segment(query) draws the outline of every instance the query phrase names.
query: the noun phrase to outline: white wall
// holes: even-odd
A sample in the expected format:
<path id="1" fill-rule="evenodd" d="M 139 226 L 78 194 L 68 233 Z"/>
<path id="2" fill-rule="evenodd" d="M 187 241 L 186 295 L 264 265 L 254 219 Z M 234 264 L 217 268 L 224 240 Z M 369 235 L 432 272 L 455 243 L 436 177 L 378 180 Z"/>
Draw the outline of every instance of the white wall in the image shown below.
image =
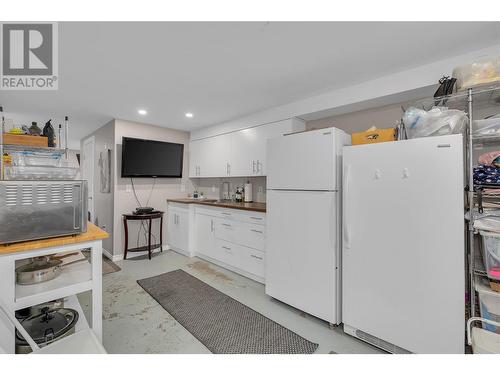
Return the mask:
<path id="1" fill-rule="evenodd" d="M 309 130 L 330 127 L 335 127 L 343 130 L 350 134 L 364 131 L 373 126 L 377 128 L 387 128 L 394 127 L 401 118 L 403 113 L 400 103 L 391 105 L 344 114 L 306 122 L 306 129 Z"/>
<path id="2" fill-rule="evenodd" d="M 230 192 L 235 192 L 236 187 L 242 187 L 248 180 L 252 185 L 252 197 L 254 202 L 259 202 L 266 203 L 266 198 L 265 194 L 266 190 L 266 177 L 260 176 L 262 177 L 235 177 L 213 178 L 200 178 L 192 179 L 193 188 L 199 192 L 204 194 L 204 197 L 211 199 L 216 199 L 223 198 L 219 190 L 224 182 L 229 182 Z"/>
<path id="3" fill-rule="evenodd" d="M 220 124 L 216 124 L 191 132 L 191 140 L 203 138 L 293 117 L 303 118 L 308 120 L 335 115 L 393 104 L 414 99 L 428 95 L 432 95 L 436 88 L 438 80 L 444 75 L 451 75 L 453 68 L 480 59 L 490 56 L 500 56 L 500 43 L 493 46 L 473 51 L 429 64 L 424 65 L 358 84 L 335 90 L 280 106 Z M 323 115 L 319 117 L 315 114 L 329 111 L 329 115 Z"/>
<path id="4" fill-rule="evenodd" d="M 139 205 L 136 201 L 132 191 L 130 178 L 121 178 L 121 149 L 123 136 L 184 144 L 183 178 L 158 178 L 153 191 L 148 205 L 158 210 L 166 211 L 168 198 L 185 197 L 194 189 L 188 177 L 189 163 L 189 133 L 146 124 L 116 119 L 115 124 L 115 141 L 116 147 L 115 156 L 116 160 L 114 172 L 115 176 L 114 193 L 114 229 L 113 252 L 114 257 L 120 256 L 124 250 L 124 231 L 122 214 L 134 211 Z M 152 178 L 134 178 L 134 183 L 140 204 L 145 206 L 154 182 Z M 129 248 L 136 247 L 138 238 L 139 222 L 129 222 Z M 155 222 L 152 233 L 159 239 L 158 227 L 159 222 Z M 166 220 L 164 220 L 163 231 L 163 240 L 166 245 Z M 139 247 L 146 244 L 142 236 L 139 240 Z"/>
<path id="5" fill-rule="evenodd" d="M 93 136 L 95 141 L 94 154 L 94 181 L 93 186 L 94 190 L 94 209 L 95 223 L 109 234 L 109 238 L 103 240 L 103 249 L 109 254 L 113 255 L 113 233 L 114 217 L 113 213 L 114 205 L 114 188 L 113 190 L 114 180 L 115 161 L 114 152 L 115 148 L 114 123 L 113 119 L 81 141 L 82 145 L 85 140 Z M 104 151 L 106 147 L 111 149 L 111 179 L 110 183 L 111 189 L 110 193 L 101 193 L 100 188 L 99 157 L 99 153 Z"/>

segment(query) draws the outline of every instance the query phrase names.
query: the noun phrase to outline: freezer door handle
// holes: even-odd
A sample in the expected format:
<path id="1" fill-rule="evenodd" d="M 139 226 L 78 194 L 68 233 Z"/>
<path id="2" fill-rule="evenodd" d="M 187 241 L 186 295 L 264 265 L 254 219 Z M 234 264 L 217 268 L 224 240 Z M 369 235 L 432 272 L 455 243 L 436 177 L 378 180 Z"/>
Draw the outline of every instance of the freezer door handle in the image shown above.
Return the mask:
<path id="1" fill-rule="evenodd" d="M 343 238 L 344 244 L 346 249 L 350 249 L 351 245 L 350 241 L 351 241 L 350 225 L 349 218 L 349 210 L 347 206 L 347 197 L 349 193 L 349 186 L 350 172 L 351 166 L 347 164 L 344 168 L 344 175 L 343 198 L 342 206 L 343 212 Z"/>

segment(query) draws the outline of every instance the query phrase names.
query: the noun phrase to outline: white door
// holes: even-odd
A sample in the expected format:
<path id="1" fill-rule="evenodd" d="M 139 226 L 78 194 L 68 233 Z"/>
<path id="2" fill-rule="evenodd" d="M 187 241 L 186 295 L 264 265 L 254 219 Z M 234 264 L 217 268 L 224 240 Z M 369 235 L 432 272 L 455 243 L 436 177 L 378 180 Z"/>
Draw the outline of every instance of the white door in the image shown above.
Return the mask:
<path id="1" fill-rule="evenodd" d="M 94 207 L 94 183 L 95 155 L 95 137 L 90 137 L 83 142 L 82 159 L 82 179 L 87 181 L 88 187 L 88 211 L 90 215 L 90 221 L 93 222 L 95 221 Z"/>
<path id="2" fill-rule="evenodd" d="M 273 191 L 268 190 L 267 195 L 266 282 L 266 293 L 271 296 L 308 313 L 335 324 L 340 323 L 339 307 L 337 301 L 339 296 L 338 269 L 338 257 L 339 245 L 337 237 L 337 203 L 338 193 L 326 192 Z"/>
<path id="3" fill-rule="evenodd" d="M 343 223 L 343 323 L 410 351 L 418 353 L 464 353 L 464 232 L 463 155 L 461 135 L 456 135 L 344 148 Z"/>
<path id="4" fill-rule="evenodd" d="M 196 252 L 210 257 L 215 258 L 215 234 L 214 236 L 215 228 L 215 217 L 210 216 L 201 214 L 196 214 L 196 236 L 195 234 L 196 241 Z"/>
<path id="5" fill-rule="evenodd" d="M 317 190 L 330 191 L 337 189 L 336 180 L 336 164 L 335 133 L 330 129 L 317 130 L 269 139 L 267 146 L 267 189 Z"/>

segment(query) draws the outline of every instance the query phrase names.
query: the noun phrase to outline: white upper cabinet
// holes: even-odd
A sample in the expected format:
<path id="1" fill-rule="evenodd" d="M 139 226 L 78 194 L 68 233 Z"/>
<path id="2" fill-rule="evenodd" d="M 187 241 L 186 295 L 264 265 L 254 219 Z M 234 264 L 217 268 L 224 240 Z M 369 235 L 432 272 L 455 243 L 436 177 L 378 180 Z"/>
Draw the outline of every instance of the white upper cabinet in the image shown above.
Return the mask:
<path id="1" fill-rule="evenodd" d="M 228 176 L 230 172 L 229 162 L 231 149 L 231 135 L 228 134 L 192 141 L 190 143 L 190 160 L 189 177 L 219 177 Z"/>
<path id="2" fill-rule="evenodd" d="M 305 130 L 305 123 L 301 120 L 292 118 L 284 120 L 213 137 L 192 141 L 190 145 L 190 177 L 226 177 L 231 176 L 235 177 L 266 176 L 266 145 L 268 139 L 278 137 L 284 134 Z"/>
<path id="3" fill-rule="evenodd" d="M 189 145 L 189 178 L 198 177 L 200 163 L 201 161 L 202 148 L 204 144 L 204 140 L 199 140 L 191 141 Z"/>

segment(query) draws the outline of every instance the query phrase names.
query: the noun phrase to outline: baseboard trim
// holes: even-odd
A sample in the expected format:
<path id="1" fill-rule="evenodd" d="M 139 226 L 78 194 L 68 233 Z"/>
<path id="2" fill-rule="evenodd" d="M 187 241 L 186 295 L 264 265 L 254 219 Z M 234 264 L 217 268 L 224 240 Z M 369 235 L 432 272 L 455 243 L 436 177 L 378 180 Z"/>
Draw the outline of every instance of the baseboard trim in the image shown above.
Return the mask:
<path id="1" fill-rule="evenodd" d="M 102 248 L 102 252 L 105 257 L 113 261 L 115 260 L 112 258 L 114 258 L 112 254 L 106 250 L 107 249 Z"/>
<path id="2" fill-rule="evenodd" d="M 147 250 L 142 252 L 129 252 L 127 256 L 128 256 L 127 260 L 133 258 L 148 254 Z M 117 261 L 125 260 L 124 259 L 124 255 L 122 252 L 121 254 L 113 255 L 111 259 L 116 262 Z M 170 250 L 170 247 L 168 245 L 164 245 L 163 247 L 162 245 L 162 250 L 167 251 L 165 250 Z M 152 250 L 152 253 L 160 252 L 159 248 Z"/>
<path id="3" fill-rule="evenodd" d="M 182 255 L 187 256 L 185 257 L 190 257 L 190 258 L 194 256 L 194 254 L 192 254 L 187 251 L 180 249 L 172 247 L 168 245 L 167 246 L 167 250 L 170 250 Z"/>

